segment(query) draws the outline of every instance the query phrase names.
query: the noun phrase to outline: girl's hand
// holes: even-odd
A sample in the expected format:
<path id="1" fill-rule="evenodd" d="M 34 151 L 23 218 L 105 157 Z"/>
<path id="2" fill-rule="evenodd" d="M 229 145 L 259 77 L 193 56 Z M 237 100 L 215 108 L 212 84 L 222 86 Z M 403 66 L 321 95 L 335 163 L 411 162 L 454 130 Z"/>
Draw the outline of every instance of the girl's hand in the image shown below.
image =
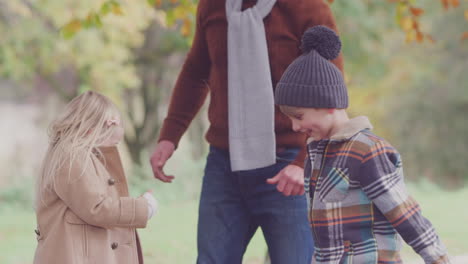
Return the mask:
<path id="1" fill-rule="evenodd" d="M 141 196 L 146 199 L 148 203 L 148 220 L 150 219 L 157 213 L 158 209 L 158 203 L 157 201 L 152 194 L 152 191 L 147 191 Z"/>

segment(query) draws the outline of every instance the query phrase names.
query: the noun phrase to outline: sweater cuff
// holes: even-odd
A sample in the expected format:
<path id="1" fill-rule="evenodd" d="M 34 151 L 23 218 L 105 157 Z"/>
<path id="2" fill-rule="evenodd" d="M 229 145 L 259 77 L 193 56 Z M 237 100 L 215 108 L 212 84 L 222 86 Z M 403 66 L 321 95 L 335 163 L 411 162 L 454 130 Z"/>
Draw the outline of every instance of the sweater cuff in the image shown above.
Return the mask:
<path id="1" fill-rule="evenodd" d="M 177 149 L 180 140 L 183 135 L 187 129 L 188 128 L 176 120 L 168 117 L 164 121 L 159 137 L 158 142 L 162 141 L 163 140 L 167 140 L 173 143 L 176 149 Z"/>
<path id="2" fill-rule="evenodd" d="M 427 264 L 451 264 L 450 259 L 447 253 L 447 251 L 444 245 L 438 240 L 437 242 L 425 248 L 419 252 L 417 253 L 425 260 L 423 261 Z"/>

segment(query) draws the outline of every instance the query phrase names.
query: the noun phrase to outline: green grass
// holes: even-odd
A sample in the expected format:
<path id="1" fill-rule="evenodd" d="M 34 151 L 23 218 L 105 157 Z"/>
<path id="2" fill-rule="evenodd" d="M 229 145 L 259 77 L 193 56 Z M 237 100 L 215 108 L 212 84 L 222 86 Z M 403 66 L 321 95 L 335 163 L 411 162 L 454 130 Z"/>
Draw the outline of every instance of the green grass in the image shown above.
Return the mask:
<path id="1" fill-rule="evenodd" d="M 36 244 L 36 236 L 34 232 L 36 221 L 32 209 L 28 211 L 22 208 L 12 207 L 2 207 L 0 210 L 0 263 L 9 264 L 31 264 Z"/>
<path id="2" fill-rule="evenodd" d="M 194 201 L 188 201 L 179 203 L 162 204 L 159 213 L 151 220 L 146 228 L 139 231 L 142 243 L 146 263 L 156 264 L 169 263 L 192 263 L 196 258 L 196 238 L 198 202 Z M 0 208 L 0 263 L 5 264 L 28 264 L 32 263 L 36 242 L 34 231 L 36 221 L 33 211 L 17 207 L 8 207 L 4 206 Z M 257 232 L 250 245 L 245 257 L 245 263 L 259 263 L 265 254 L 266 248 L 261 232 Z"/>
<path id="3" fill-rule="evenodd" d="M 196 238 L 198 207 L 198 203 L 193 201 L 167 206 L 163 206 L 158 214 L 149 224 L 146 230 L 139 231 L 142 241 L 144 254 L 148 263 L 188 263 L 193 262 L 196 258 Z M 249 262 L 260 259 L 265 254 L 266 246 L 260 232 L 257 233 L 249 247 L 245 260 Z"/>
<path id="4" fill-rule="evenodd" d="M 421 205 L 423 215 L 429 219 L 433 224 L 439 236 L 452 256 L 468 254 L 468 242 L 467 238 L 468 232 L 468 212 L 466 203 L 468 196 L 468 188 L 455 191 L 443 191 L 432 184 L 426 182 L 422 182 L 417 185 L 412 184 L 408 187 L 411 194 Z M 420 257 L 412 251 L 410 247 L 405 244 L 403 251 L 405 259 L 419 259 Z"/>
<path id="5" fill-rule="evenodd" d="M 153 218 L 146 229 L 140 231 L 146 263 L 154 264 L 171 263 L 194 263 L 196 258 L 196 234 L 198 202 L 194 200 L 184 201 L 161 202 L 161 207 L 158 215 Z M 468 197 L 468 188 L 456 191 L 443 191 L 432 185 L 425 183 L 421 183 L 417 185 L 410 185 L 410 192 L 420 203 L 423 209 L 423 213 L 435 226 L 440 236 L 448 248 L 451 255 L 468 254 L 468 240 L 466 239 L 468 218 L 468 213 L 465 202 Z M 0 264 L 31 264 L 36 243 L 34 231 L 35 225 L 35 218 L 32 210 L 11 206 L 2 205 L 0 209 Z M 264 256 L 266 248 L 261 232 L 257 232 L 247 251 L 244 263 L 260 263 Z M 404 260 L 411 260 L 419 258 L 406 246 L 404 250 Z M 162 188 L 172 188 L 168 185 Z"/>

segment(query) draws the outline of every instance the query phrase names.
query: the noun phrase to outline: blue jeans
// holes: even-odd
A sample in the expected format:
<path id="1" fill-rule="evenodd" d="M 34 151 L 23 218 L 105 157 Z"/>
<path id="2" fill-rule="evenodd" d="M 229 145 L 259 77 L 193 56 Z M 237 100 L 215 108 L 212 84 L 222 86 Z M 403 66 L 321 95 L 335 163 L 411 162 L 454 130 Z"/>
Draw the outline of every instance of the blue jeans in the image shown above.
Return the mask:
<path id="1" fill-rule="evenodd" d="M 198 255 L 197 264 L 241 264 L 244 253 L 248 244 L 258 227 L 262 229 L 269 251 L 272 264 L 310 264 L 313 252 L 313 244 L 312 235 L 307 216 L 306 195 L 286 197 L 276 189 L 276 185 L 267 184 L 266 179 L 273 177 L 296 157 L 299 150 L 295 148 L 285 150 L 278 154 L 276 164 L 263 168 L 252 170 L 236 172 L 231 171 L 228 151 L 222 150 L 211 146 L 205 170 L 199 208 L 198 237 Z"/>

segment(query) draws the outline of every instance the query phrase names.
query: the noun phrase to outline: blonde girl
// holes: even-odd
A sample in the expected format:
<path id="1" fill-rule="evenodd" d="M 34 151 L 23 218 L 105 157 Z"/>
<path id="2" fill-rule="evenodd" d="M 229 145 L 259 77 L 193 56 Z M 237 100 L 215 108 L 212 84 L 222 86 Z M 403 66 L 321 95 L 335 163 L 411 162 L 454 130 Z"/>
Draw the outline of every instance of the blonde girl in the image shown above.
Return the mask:
<path id="1" fill-rule="evenodd" d="M 123 137 L 123 127 L 118 109 L 108 98 L 96 92 L 88 91 L 75 98 L 67 104 L 62 114 L 51 124 L 49 133 L 50 141 L 43 163 L 42 170 L 37 180 L 35 206 L 38 226 L 36 232 L 38 243 L 34 259 L 34 264 L 70 264 L 79 263 L 134 264 L 143 262 L 139 240 L 135 229 L 145 227 L 149 219 L 156 213 L 157 203 L 149 191 L 138 198 L 129 197 L 128 188 L 119 154 L 116 145 Z"/>

